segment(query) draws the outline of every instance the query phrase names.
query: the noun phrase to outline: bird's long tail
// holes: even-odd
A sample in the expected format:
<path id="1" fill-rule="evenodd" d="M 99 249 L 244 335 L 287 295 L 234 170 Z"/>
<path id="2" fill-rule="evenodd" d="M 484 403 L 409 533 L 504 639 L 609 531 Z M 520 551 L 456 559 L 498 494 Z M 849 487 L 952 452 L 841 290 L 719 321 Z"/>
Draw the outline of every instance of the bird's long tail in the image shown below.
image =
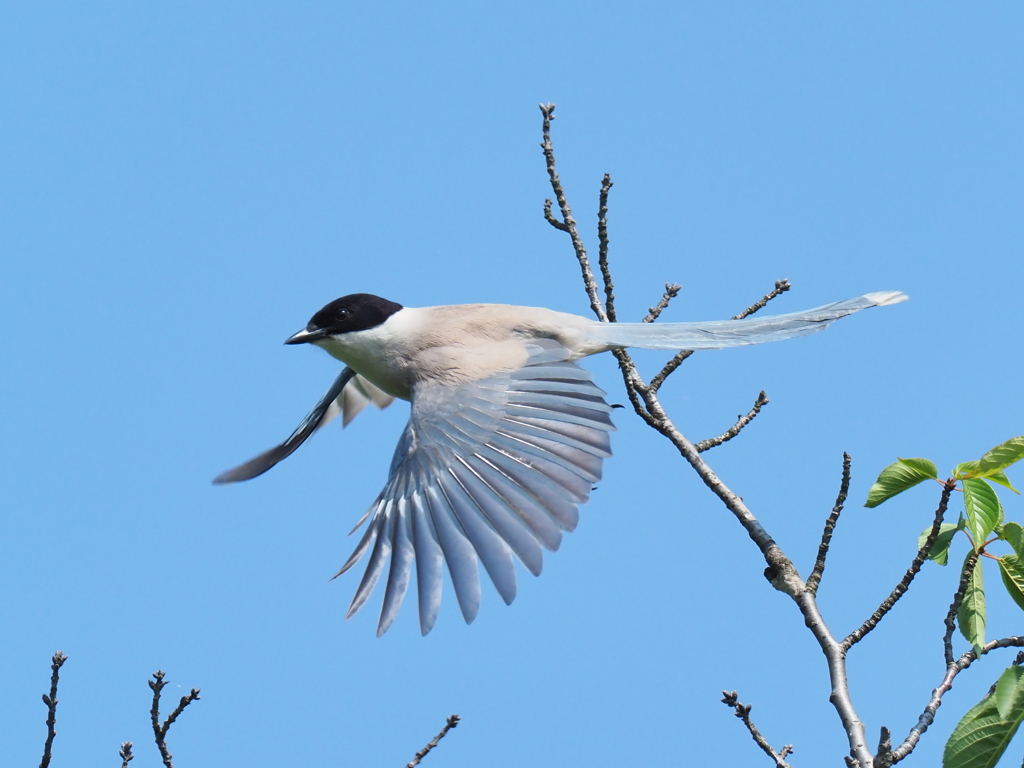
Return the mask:
<path id="1" fill-rule="evenodd" d="M 704 349 L 717 349 L 777 341 L 815 333 L 822 330 L 834 321 L 866 308 L 889 305 L 905 301 L 908 297 L 900 291 L 873 292 L 859 297 L 836 302 L 805 311 L 775 316 L 755 317 L 749 319 L 683 323 L 603 323 L 592 326 L 592 338 L 613 348 L 630 347 L 665 350 Z"/>

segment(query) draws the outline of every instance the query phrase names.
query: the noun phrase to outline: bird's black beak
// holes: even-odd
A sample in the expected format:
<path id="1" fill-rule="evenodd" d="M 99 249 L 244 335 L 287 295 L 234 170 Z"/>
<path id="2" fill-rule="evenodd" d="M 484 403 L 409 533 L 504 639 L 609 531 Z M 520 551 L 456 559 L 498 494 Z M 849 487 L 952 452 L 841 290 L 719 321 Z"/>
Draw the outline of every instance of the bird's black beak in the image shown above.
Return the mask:
<path id="1" fill-rule="evenodd" d="M 298 332 L 286 339 L 284 343 L 289 345 L 307 343 L 313 342 L 325 338 L 327 334 L 324 329 L 316 329 L 311 331 L 307 328 Z"/>

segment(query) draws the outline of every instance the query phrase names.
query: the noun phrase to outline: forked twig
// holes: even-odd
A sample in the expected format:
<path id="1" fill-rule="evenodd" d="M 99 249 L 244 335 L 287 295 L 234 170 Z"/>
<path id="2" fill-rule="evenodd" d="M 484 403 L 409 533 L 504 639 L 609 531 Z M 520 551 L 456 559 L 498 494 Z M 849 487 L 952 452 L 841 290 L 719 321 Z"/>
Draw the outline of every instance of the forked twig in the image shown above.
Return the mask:
<path id="1" fill-rule="evenodd" d="M 457 714 L 453 714 L 447 718 L 446 724 L 443 728 L 423 749 L 416 753 L 415 757 L 405 768 L 415 768 L 428 753 L 436 747 L 440 741 L 451 729 L 456 727 L 462 718 Z"/>
<path id="2" fill-rule="evenodd" d="M 755 313 L 766 306 L 774 298 L 791 289 L 791 286 L 787 279 L 777 280 L 773 289 L 752 305 L 730 319 L 735 320 L 743 319 Z M 687 359 L 693 354 L 693 350 L 683 350 L 678 353 L 665 365 L 661 371 L 652 378 L 649 386 L 652 392 L 656 393 L 668 377 Z"/>
<path id="3" fill-rule="evenodd" d="M 888 755 L 888 761 L 879 768 L 886 768 L 904 759 L 913 751 L 921 737 L 933 722 L 936 712 L 941 705 L 944 694 L 950 690 L 955 677 L 970 666 L 979 657 L 972 648 L 962 655 L 957 661 L 950 663 L 940 684 L 933 691 L 930 699 L 916 723 L 902 743 Z M 988 642 L 982 649 L 982 655 L 986 655 L 996 649 L 1008 647 L 1024 647 L 1024 636 L 1013 636 Z"/>
<path id="4" fill-rule="evenodd" d="M 183 712 L 188 705 L 195 701 L 200 699 L 200 689 L 192 689 L 188 696 L 183 696 L 175 709 L 161 724 L 159 707 L 162 689 L 167 685 L 164 672 L 159 670 L 153 674 L 154 680 L 147 682 L 153 691 L 153 698 L 151 710 L 151 722 L 157 747 L 166 768 L 173 768 L 172 757 L 166 744 L 166 736 L 170 727 Z"/>
<path id="5" fill-rule="evenodd" d="M 754 725 L 750 717 L 750 712 L 753 706 L 749 704 L 745 705 L 739 702 L 737 691 L 723 691 L 722 702 L 733 709 L 736 717 L 742 720 L 757 745 L 775 762 L 776 768 L 792 768 L 785 762 L 785 758 L 794 751 L 792 745 L 785 745 L 779 752 L 775 751 Z"/>

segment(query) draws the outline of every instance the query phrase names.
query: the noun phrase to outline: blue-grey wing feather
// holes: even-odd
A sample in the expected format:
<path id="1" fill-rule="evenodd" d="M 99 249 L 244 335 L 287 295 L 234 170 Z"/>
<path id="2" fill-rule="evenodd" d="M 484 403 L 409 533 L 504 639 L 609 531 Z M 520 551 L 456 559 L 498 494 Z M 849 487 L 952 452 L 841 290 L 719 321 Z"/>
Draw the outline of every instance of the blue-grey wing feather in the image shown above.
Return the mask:
<path id="1" fill-rule="evenodd" d="M 569 361 L 569 353 L 554 341 L 531 342 L 525 367 L 459 386 L 421 384 L 413 389 L 411 418 L 396 450 L 385 489 L 370 511 L 369 527 L 343 571 L 369 552 L 366 568 L 348 615 L 355 613 L 365 602 L 377 581 L 386 573 L 386 588 L 377 633 L 387 631 L 397 614 L 415 563 L 421 632 L 428 633 L 436 621 L 442 593 L 441 563 L 446 562 L 459 606 L 467 623 L 475 620 L 481 601 L 478 559 L 506 604 L 514 601 L 517 586 L 513 555 L 534 575 L 541 574 L 544 548 L 558 550 L 563 531 L 574 531 L 579 519 L 578 507 L 587 500 L 593 483 L 600 478 L 602 461 L 610 455 L 611 409 L 588 373 Z M 384 561 L 390 556 L 391 567 L 385 572 Z"/>

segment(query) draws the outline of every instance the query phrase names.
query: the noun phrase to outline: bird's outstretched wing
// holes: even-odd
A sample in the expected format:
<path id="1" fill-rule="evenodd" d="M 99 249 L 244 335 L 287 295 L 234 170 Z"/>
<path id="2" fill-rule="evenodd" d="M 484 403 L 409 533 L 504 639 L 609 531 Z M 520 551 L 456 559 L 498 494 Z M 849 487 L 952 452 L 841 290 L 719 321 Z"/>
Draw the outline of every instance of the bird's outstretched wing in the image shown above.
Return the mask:
<path id="1" fill-rule="evenodd" d="M 336 379 L 328 391 L 307 415 L 286 441 L 247 462 L 216 477 L 213 482 L 219 484 L 248 480 L 264 473 L 295 451 L 309 436 L 341 414 L 344 427 L 371 402 L 383 409 L 395 399 L 386 394 L 347 366 Z"/>
<path id="2" fill-rule="evenodd" d="M 338 575 L 348 570 L 370 549 L 366 568 L 347 615 L 351 616 L 363 606 L 390 560 L 377 635 L 388 630 L 408 589 L 414 560 L 416 565 L 421 630 L 425 635 L 433 627 L 441 601 L 443 561 L 447 563 L 461 611 L 468 624 L 477 616 L 480 600 L 478 557 L 505 602 L 511 603 L 517 591 L 512 553 L 536 576 L 542 569 L 542 548 L 557 550 L 563 530 L 572 531 L 578 522 L 578 506 L 587 501 L 593 483 L 601 477 L 602 460 L 610 456 L 611 409 L 588 372 L 570 362 L 567 350 L 551 340 L 530 341 L 528 362 L 521 369 L 457 386 L 421 384 L 413 388 L 410 420 L 395 452 L 386 486 L 367 514 L 369 528 Z"/>

